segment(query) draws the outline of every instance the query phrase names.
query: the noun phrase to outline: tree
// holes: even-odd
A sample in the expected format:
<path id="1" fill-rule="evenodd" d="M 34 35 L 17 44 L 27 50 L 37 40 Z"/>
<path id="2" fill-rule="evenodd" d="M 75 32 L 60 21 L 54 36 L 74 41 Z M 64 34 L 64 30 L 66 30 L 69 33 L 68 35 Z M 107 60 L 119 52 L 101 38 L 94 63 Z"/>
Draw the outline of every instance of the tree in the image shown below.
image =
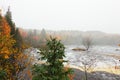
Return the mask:
<path id="1" fill-rule="evenodd" d="M 69 78 L 68 74 L 72 73 L 71 72 L 71 69 L 69 69 L 65 70 L 63 63 L 68 61 L 63 60 L 63 56 L 64 58 L 65 56 L 64 52 L 65 48 L 63 44 L 61 44 L 61 42 L 56 40 L 55 38 L 49 38 L 51 39 L 47 41 L 47 49 L 42 51 L 41 50 L 41 54 L 44 56 L 42 58 L 46 60 L 46 63 L 44 64 L 39 65 L 35 65 L 33 69 L 33 80 L 69 80 Z"/>
<path id="2" fill-rule="evenodd" d="M 3 16 L 0 15 L 0 80 L 16 80 L 20 79 L 19 74 L 25 70 L 29 65 L 30 67 L 30 63 L 28 58 L 26 54 L 23 54 L 23 50 L 25 49 L 20 49 L 16 47 L 14 49 L 14 46 L 16 42 L 16 40 L 12 38 L 14 37 L 10 35 L 11 32 L 10 27 L 6 20 Z M 20 80 L 24 80 L 26 79 L 22 79 Z M 31 79 L 27 79 L 25 80 L 29 80 Z M 27 74 L 28 73 L 24 74 L 27 75 Z"/>
<path id="3" fill-rule="evenodd" d="M 88 59 L 87 61 L 83 59 L 85 61 L 81 61 L 81 62 L 83 66 L 81 68 L 84 70 L 85 74 L 85 80 L 88 80 L 88 77 L 87 72 L 89 72 L 93 70 L 95 66 L 94 63 L 96 62 L 96 58 L 92 58 L 94 59 Z"/>
<path id="4" fill-rule="evenodd" d="M 40 45 L 43 46 L 45 45 L 47 36 L 46 33 L 45 29 L 42 29 L 40 36 Z"/>
<path id="5" fill-rule="evenodd" d="M 24 79 L 25 77 L 23 78 L 24 74 L 25 75 L 31 76 L 30 73 L 26 73 L 24 72 L 29 72 L 30 69 L 29 68 L 31 64 L 30 59 L 29 57 L 29 60 L 27 54 L 25 54 L 23 53 L 23 49 L 13 48 L 14 45 L 16 41 L 9 35 L 2 34 L 2 32 L 0 32 L 0 80 L 2 76 L 3 80 L 14 80 L 18 79 L 17 80 L 22 78 L 23 80 L 31 80 L 29 79 Z M 25 73 L 21 75 L 20 73 L 24 73 L 23 72 Z M 31 78 L 30 76 L 29 78 Z"/>
<path id="6" fill-rule="evenodd" d="M 12 16 L 11 13 L 10 8 L 9 6 L 7 13 L 6 11 L 5 18 L 6 20 L 9 25 L 10 29 L 10 34 L 16 41 L 15 46 L 13 47 L 21 48 L 23 44 L 23 41 L 20 33 L 18 27 L 16 30 L 15 24 L 12 20 Z"/>
<path id="7" fill-rule="evenodd" d="M 20 48 L 22 48 L 23 42 L 23 40 L 19 31 L 19 27 L 18 29 L 17 27 L 15 35 L 14 36 L 14 37 L 16 41 L 15 47 Z"/>
<path id="8" fill-rule="evenodd" d="M 11 30 L 10 35 L 14 36 L 16 29 L 15 28 L 15 24 L 12 20 L 12 16 L 11 13 L 10 8 L 9 6 L 8 10 L 5 15 L 6 21 L 7 21 L 9 25 Z"/>
<path id="9" fill-rule="evenodd" d="M 0 79 L 2 80 L 6 80 L 7 79 L 6 76 L 7 75 L 5 70 L 0 69 Z"/>
<path id="10" fill-rule="evenodd" d="M 82 39 L 82 43 L 83 45 L 86 49 L 88 51 L 91 46 L 92 48 L 93 43 L 92 40 L 92 36 L 90 35 L 85 35 Z"/>
<path id="11" fill-rule="evenodd" d="M 10 55 L 13 54 L 14 54 L 15 50 L 14 48 L 13 50 L 13 45 L 15 42 L 14 38 L 13 40 L 12 37 L 10 35 L 10 28 L 7 22 L 4 17 L 3 18 L 0 14 L 0 80 L 2 77 L 2 80 L 12 79 L 11 72 L 12 65 L 9 61 Z"/>
<path id="12" fill-rule="evenodd" d="M 80 56 L 82 57 L 78 56 L 76 57 L 78 58 L 76 58 L 78 62 L 80 62 L 79 68 L 84 71 L 84 76 L 85 74 L 84 79 L 85 80 L 89 80 L 88 77 L 88 72 L 91 72 L 95 69 L 97 60 L 97 56 L 92 54 L 88 52 L 86 53 L 88 54 L 84 54 Z"/>
<path id="13" fill-rule="evenodd" d="M 5 18 L 0 15 L 0 30 L 1 34 L 5 35 L 9 35 L 10 33 L 10 28 Z"/>

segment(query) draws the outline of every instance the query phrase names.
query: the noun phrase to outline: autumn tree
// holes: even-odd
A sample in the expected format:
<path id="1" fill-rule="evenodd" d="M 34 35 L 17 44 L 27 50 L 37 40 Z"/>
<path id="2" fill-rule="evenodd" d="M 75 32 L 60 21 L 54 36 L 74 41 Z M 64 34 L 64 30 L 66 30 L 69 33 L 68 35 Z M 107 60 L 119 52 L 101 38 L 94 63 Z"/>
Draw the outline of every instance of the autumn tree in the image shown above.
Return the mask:
<path id="1" fill-rule="evenodd" d="M 0 64 L 3 66 L 4 70 L 8 70 L 6 71 L 8 78 L 7 79 L 17 80 L 15 79 L 19 80 L 18 79 L 28 80 L 29 79 L 30 80 L 31 77 L 30 72 L 30 68 L 29 68 L 31 64 L 30 61 L 30 59 L 28 59 L 28 55 L 23 53 L 22 49 L 14 48 L 13 47 L 15 43 L 15 39 L 14 41 L 12 38 L 7 37 L 9 36 L 4 37 L 6 36 L 2 37 L 5 39 L 2 39 L 2 43 L 4 43 L 5 44 L 1 50 L 1 55 L 3 53 L 5 57 L 1 58 L 1 62 L 4 64 Z M 30 76 L 26 78 L 28 79 L 24 79 L 25 77 L 23 76 L 27 75 Z M 8 54 L 10 55 L 7 55 Z M 21 74 L 22 73 L 24 74 Z"/>
<path id="2" fill-rule="evenodd" d="M 8 59 L 9 59 L 11 54 L 13 54 L 15 50 L 13 49 L 13 45 L 15 42 L 16 41 L 12 39 L 10 35 L 10 28 L 7 22 L 4 17 L 3 18 L 0 14 L 0 73 L 2 70 L 2 74 L 3 72 L 7 75 L 4 77 L 3 78 L 3 80 L 4 80 L 4 78 L 7 79 L 11 79 L 11 71 L 10 73 L 12 64 L 10 64 Z"/>
<path id="3" fill-rule="evenodd" d="M 63 63 L 68 61 L 63 60 L 63 56 L 64 58 L 65 56 L 64 52 L 65 48 L 63 44 L 61 44 L 61 42 L 56 40 L 55 38 L 51 38 L 51 39 L 47 41 L 47 49 L 42 51 L 41 54 L 43 55 L 43 59 L 47 60 L 46 61 L 46 63 L 44 64 L 39 65 L 35 65 L 33 69 L 33 80 L 70 80 L 68 74 L 72 73 L 71 72 L 71 70 L 69 69 L 65 70 Z"/>
<path id="4" fill-rule="evenodd" d="M 0 36 L 0 41 L 1 41 L 0 43 L 4 43 L 2 44 L 4 45 L 0 45 L 0 68 L 4 71 L 5 71 L 7 75 L 6 78 L 7 78 L 6 80 L 10 79 L 11 80 L 22 79 L 20 80 L 24 79 L 22 80 L 29 80 L 31 79 L 30 66 L 31 66 L 30 57 L 28 60 L 28 56 L 27 54 L 23 54 L 23 53 L 22 51 L 18 49 L 14 49 L 13 47 L 14 43 L 14 40 L 11 38 L 9 38 L 5 36 L 1 37 Z M 26 78 L 25 75 L 28 76 L 27 79 L 24 78 Z"/>
<path id="5" fill-rule="evenodd" d="M 30 66 L 30 63 L 27 54 L 23 54 L 23 50 L 25 49 L 21 48 L 23 49 L 20 49 L 16 47 L 14 47 L 14 46 L 16 42 L 15 38 L 14 40 L 13 37 L 14 36 L 10 35 L 11 31 L 10 27 L 6 20 L 3 16 L 0 15 L 0 80 L 17 80 L 21 77 L 18 77 L 21 75 L 18 75 L 24 71 L 25 72 L 25 69 L 29 67 L 27 66 Z M 24 75 L 28 75 L 30 74 L 29 71 L 30 70 L 26 70 L 27 73 Z M 23 78 L 20 80 L 31 80 L 29 79 L 23 79 Z"/>
<path id="6" fill-rule="evenodd" d="M 7 76 L 5 76 L 9 79 L 12 79 L 13 77 L 12 72 L 14 71 L 12 70 L 16 68 L 13 68 L 13 64 L 11 64 L 10 59 L 11 59 L 11 55 L 15 54 L 15 48 L 14 50 L 13 46 L 15 42 L 15 40 L 13 40 L 10 36 L 6 35 L 3 36 L 1 33 L 0 38 L 0 66 L 1 64 L 0 68 L 1 66 L 2 70 L 5 70 L 7 74 Z M 2 35 L 2 36 L 1 37 L 1 35 Z"/>
<path id="7" fill-rule="evenodd" d="M 10 28 L 4 17 L 3 18 L 0 14 L 0 28 L 1 34 L 5 35 L 9 35 L 10 33 Z"/>

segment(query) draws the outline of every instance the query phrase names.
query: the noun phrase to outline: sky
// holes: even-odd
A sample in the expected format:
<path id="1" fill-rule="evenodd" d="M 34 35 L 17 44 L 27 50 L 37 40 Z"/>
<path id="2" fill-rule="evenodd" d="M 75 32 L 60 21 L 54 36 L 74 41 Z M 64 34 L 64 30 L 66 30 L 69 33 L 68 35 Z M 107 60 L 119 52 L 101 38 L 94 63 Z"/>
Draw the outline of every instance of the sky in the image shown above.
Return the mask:
<path id="1" fill-rule="evenodd" d="M 12 16 L 13 20 L 16 24 L 17 27 L 25 28 L 30 29 L 42 29 L 42 28 L 50 30 L 71 30 L 90 31 L 101 31 L 109 33 L 119 33 L 120 35 L 120 0 L 0 0 L 0 6 L 2 9 L 3 13 L 5 13 L 7 9 L 8 6 L 10 6 L 10 10 L 12 11 Z"/>

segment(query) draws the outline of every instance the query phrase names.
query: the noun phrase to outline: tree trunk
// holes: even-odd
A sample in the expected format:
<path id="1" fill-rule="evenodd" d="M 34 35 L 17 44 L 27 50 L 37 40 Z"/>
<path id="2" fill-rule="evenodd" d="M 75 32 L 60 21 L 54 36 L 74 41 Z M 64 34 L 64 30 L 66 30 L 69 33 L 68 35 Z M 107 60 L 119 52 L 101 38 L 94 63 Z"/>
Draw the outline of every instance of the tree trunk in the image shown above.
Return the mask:
<path id="1" fill-rule="evenodd" d="M 85 65 L 85 80 L 88 80 L 87 72 L 86 67 Z"/>

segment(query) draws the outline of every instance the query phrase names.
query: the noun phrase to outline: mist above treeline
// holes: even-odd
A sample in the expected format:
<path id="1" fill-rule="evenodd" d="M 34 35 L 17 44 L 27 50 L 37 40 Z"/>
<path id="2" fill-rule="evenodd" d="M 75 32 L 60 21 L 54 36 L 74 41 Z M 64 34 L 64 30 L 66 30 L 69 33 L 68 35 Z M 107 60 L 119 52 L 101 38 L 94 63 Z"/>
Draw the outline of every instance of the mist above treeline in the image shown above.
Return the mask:
<path id="1" fill-rule="evenodd" d="M 98 31 L 74 31 L 70 30 L 72 31 L 68 30 L 69 31 L 65 30 L 57 31 L 50 30 L 40 29 L 42 30 L 30 29 L 20 29 L 21 35 L 24 41 L 30 45 L 34 47 L 40 47 L 40 46 L 45 44 L 46 40 L 49 39 L 50 36 L 55 37 L 59 40 L 61 40 L 64 45 L 81 45 L 83 44 L 83 40 L 88 39 L 86 38 L 90 38 L 90 39 L 92 43 L 92 45 L 107 45 L 118 46 L 120 43 L 120 35 L 118 34 L 110 34 Z"/>

